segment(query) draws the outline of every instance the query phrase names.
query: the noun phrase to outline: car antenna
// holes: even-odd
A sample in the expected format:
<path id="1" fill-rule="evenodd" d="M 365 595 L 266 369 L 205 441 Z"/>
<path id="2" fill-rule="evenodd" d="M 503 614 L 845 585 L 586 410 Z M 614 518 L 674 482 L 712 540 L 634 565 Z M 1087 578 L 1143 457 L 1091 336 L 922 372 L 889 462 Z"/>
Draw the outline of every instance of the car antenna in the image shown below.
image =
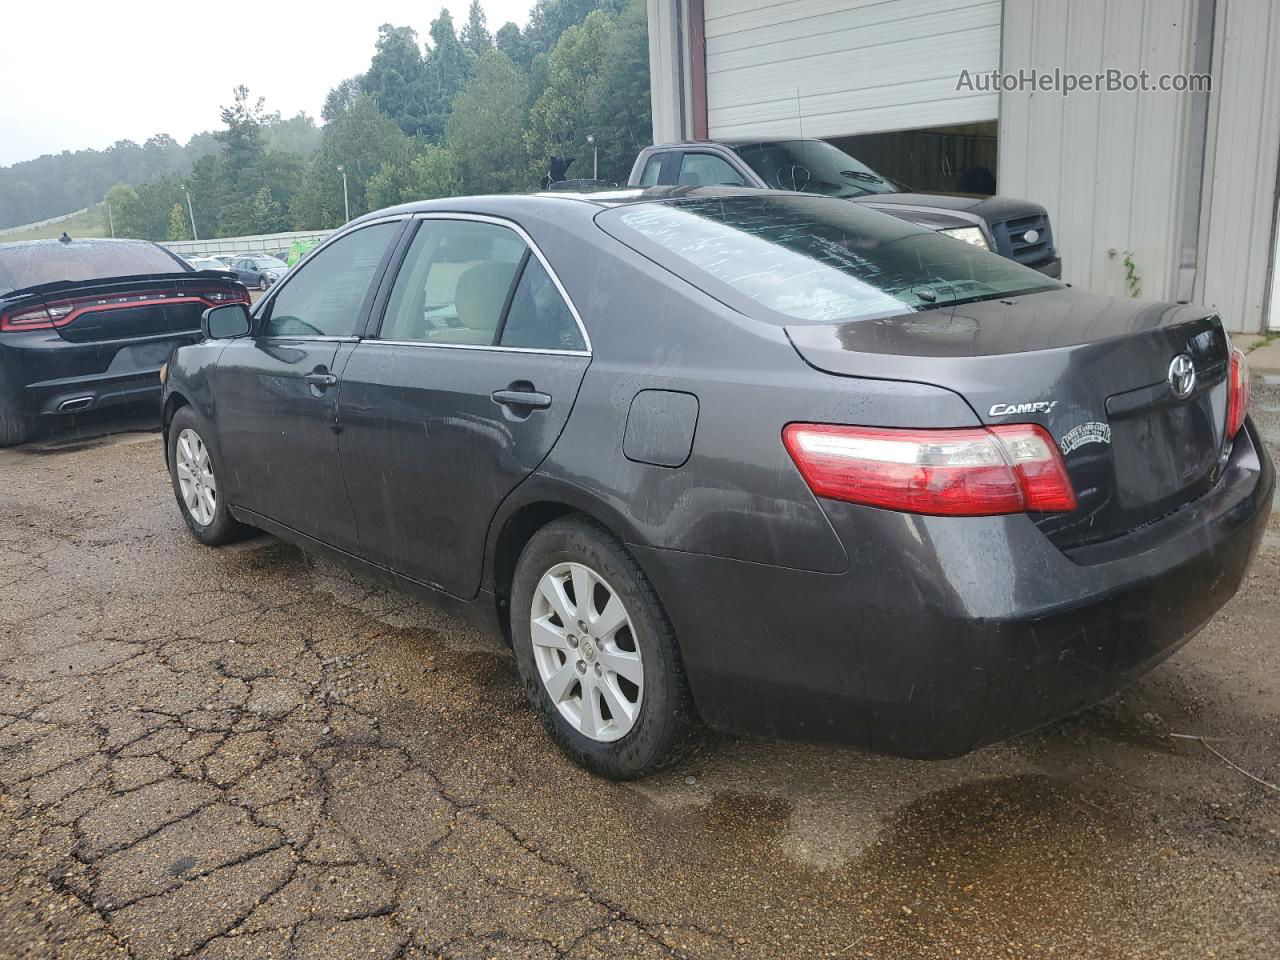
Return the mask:
<path id="1" fill-rule="evenodd" d="M 803 125 L 803 116 L 801 106 L 800 89 L 798 84 L 795 89 L 797 116 L 800 137 L 799 150 L 802 165 L 806 162 L 807 145 L 804 134 Z M 793 188 L 795 183 L 793 169 Z"/>

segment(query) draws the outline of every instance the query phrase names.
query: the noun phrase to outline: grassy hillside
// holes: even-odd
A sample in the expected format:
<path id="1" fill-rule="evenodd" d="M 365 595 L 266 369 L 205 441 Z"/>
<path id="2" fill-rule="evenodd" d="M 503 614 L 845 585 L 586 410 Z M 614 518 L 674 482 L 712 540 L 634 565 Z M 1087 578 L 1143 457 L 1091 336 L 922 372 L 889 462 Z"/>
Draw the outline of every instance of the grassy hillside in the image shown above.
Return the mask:
<path id="1" fill-rule="evenodd" d="M 106 235 L 100 210 L 100 204 L 69 220 L 16 233 L 0 236 L 0 243 L 14 241 L 53 238 L 57 237 L 65 230 L 71 237 L 101 237 Z"/>

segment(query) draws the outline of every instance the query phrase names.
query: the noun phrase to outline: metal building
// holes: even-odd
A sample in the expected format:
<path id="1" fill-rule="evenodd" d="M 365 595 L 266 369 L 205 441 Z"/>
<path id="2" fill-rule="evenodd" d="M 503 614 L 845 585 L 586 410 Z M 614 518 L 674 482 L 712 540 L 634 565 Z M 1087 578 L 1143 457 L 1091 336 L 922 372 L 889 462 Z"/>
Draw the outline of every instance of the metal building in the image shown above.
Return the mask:
<path id="1" fill-rule="evenodd" d="M 1043 203 L 1050 212 L 1067 282 L 1123 296 L 1137 286 L 1143 298 L 1197 300 L 1218 308 L 1229 330 L 1252 332 L 1280 328 L 1280 284 L 1273 283 L 1278 242 L 1277 189 L 1280 184 L 1280 4 L 1268 0 L 648 0 L 654 140 L 802 136 L 827 138 L 887 174 L 926 189 L 957 190 L 965 168 L 990 169 L 1000 193 Z M 1078 75 L 1145 72 L 1153 84 L 1163 76 L 1183 78 L 1181 90 L 1088 91 L 981 88 L 983 75 L 1058 70 Z M 1191 74 L 1209 74 L 1209 90 L 1185 79 Z"/>

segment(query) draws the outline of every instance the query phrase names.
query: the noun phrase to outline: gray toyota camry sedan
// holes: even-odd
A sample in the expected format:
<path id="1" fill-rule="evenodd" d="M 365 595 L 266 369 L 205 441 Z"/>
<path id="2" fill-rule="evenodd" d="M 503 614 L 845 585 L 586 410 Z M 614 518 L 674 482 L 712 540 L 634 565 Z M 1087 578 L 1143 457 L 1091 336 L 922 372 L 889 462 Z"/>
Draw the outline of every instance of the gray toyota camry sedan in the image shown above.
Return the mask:
<path id="1" fill-rule="evenodd" d="M 1248 415 L 1249 373 L 1215 313 L 1202 307 L 1115 299 L 1084 293 L 972 246 L 835 198 L 755 190 L 687 189 L 611 194 L 488 197 L 431 201 L 380 211 L 349 224 L 306 258 L 250 310 L 235 303 L 206 311 L 201 342 L 177 348 L 166 370 L 162 411 L 168 464 L 181 513 L 197 540 L 216 546 L 259 527 L 470 617 L 510 642 L 526 692 L 550 735 L 578 763 L 608 777 L 641 777 L 678 756 L 701 724 L 756 735 L 832 740 L 913 758 L 949 757 L 1044 724 L 1099 700 L 1188 641 L 1238 589 L 1263 534 L 1276 477 Z"/>

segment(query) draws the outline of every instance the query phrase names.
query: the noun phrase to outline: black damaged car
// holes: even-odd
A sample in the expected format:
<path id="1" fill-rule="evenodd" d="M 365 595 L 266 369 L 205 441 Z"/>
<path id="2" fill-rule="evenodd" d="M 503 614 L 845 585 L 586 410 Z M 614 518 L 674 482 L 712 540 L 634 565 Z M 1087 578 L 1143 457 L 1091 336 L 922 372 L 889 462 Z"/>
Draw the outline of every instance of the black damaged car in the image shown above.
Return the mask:
<path id="1" fill-rule="evenodd" d="M 474 618 L 511 643 L 526 692 L 552 737 L 575 761 L 612 778 L 643 776 L 681 753 L 697 723 L 751 734 L 833 740 L 920 759 L 953 756 L 1050 722 L 1099 700 L 1191 639 L 1241 585 L 1268 520 L 1276 475 L 1249 417 L 1248 370 L 1217 315 L 1202 307 L 1107 298 L 1071 289 L 1044 274 L 854 203 L 799 193 L 684 187 L 646 192 L 437 200 L 381 211 L 350 224 L 311 254 L 254 307 L 218 306 L 204 314 L 205 340 L 177 350 L 168 371 L 162 415 L 173 488 L 189 530 L 204 544 L 222 544 L 257 526 Z"/>
<path id="2" fill-rule="evenodd" d="M 221 303 L 249 304 L 248 290 L 226 271 L 196 271 L 182 259 L 148 240 L 72 239 L 64 235 L 59 239 L 0 244 L 0 448 L 26 442 L 40 419 L 146 400 L 160 392 L 159 368 L 176 346 L 198 340 L 201 312 Z"/>

